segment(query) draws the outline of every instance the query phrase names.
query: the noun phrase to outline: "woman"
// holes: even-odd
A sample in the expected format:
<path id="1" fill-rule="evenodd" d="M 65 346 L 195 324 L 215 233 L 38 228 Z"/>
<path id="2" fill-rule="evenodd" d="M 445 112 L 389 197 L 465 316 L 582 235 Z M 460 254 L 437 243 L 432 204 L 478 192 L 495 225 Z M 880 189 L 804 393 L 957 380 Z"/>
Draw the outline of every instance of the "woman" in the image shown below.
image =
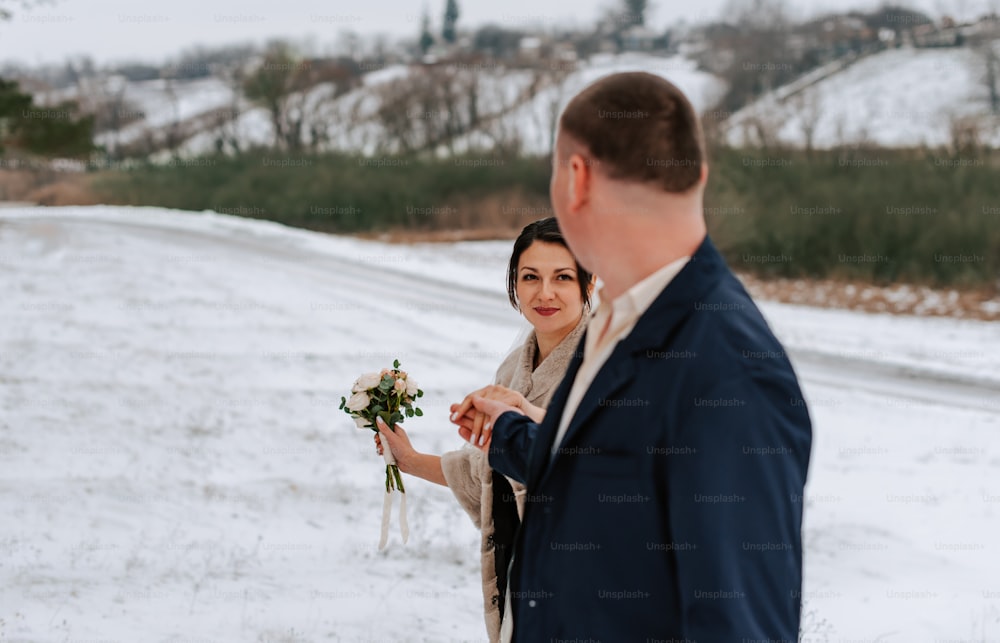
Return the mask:
<path id="1" fill-rule="evenodd" d="M 494 384 L 475 393 L 517 407 L 540 422 L 546 406 L 564 374 L 586 327 L 594 279 L 571 255 L 554 217 L 528 224 L 514 243 L 507 273 L 507 290 L 511 304 L 531 323 L 533 330 L 524 343 L 507 357 L 497 370 Z M 491 470 L 486 457 L 480 450 L 468 447 L 439 456 L 421 453 L 414 450 L 404 430 L 397 425 L 395 432 L 379 421 L 381 438 L 387 441 L 401 471 L 449 487 L 482 533 L 482 576 L 486 625 L 491 643 L 499 640 L 507 569 L 516 530 L 523 514 L 525 495 L 524 486 Z M 376 443 L 381 454 L 380 436 L 375 435 Z M 482 415 L 474 420 L 481 425 Z M 451 405 L 453 414 L 459 405 Z"/>

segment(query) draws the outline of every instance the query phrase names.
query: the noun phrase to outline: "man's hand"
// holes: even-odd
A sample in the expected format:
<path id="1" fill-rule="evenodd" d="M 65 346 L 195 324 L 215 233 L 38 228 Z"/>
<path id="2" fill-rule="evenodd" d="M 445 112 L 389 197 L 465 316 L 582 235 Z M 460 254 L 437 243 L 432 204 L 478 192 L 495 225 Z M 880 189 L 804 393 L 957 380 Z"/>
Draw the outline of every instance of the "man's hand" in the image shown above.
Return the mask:
<path id="1" fill-rule="evenodd" d="M 451 421 L 456 424 L 467 429 L 477 440 L 482 436 L 484 424 L 491 418 L 474 407 L 472 401 L 473 397 L 478 397 L 501 402 L 509 406 L 517 408 L 523 413 L 526 406 L 530 406 L 524 396 L 518 392 L 503 386 L 491 385 L 468 394 L 459 404 L 451 406 Z"/>
<path id="2" fill-rule="evenodd" d="M 459 435 L 471 444 L 488 454 L 492 435 L 492 426 L 496 418 L 508 411 L 513 411 L 524 414 L 521 409 L 499 400 L 488 398 L 473 394 L 466 398 L 470 405 L 468 411 L 462 415 L 458 414 L 463 405 L 452 405 L 451 421 L 459 426 Z M 482 416 L 485 421 L 477 421 L 477 416 Z"/>

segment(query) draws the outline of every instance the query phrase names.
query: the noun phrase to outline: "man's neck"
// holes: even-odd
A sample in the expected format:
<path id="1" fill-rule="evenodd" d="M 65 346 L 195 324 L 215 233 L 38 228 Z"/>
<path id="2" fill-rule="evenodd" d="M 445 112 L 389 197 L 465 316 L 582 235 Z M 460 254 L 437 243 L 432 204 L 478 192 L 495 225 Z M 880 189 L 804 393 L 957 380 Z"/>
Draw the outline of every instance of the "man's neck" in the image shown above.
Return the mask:
<path id="1" fill-rule="evenodd" d="M 706 232 L 702 231 L 700 235 L 686 235 L 686 239 L 680 244 L 677 239 L 661 248 L 644 241 L 626 252 L 608 253 L 602 265 L 597 270 L 603 281 L 602 295 L 611 302 L 634 286 L 668 265 L 684 257 L 692 257 L 705 239 Z M 650 239 L 664 238 L 664 236 L 649 234 Z M 665 231 L 664 235 L 671 234 Z"/>
<path id="2" fill-rule="evenodd" d="M 619 213 L 614 216 L 606 215 L 596 220 L 597 225 L 590 230 L 592 248 L 588 254 L 595 265 L 589 267 L 602 279 L 605 298 L 612 300 L 665 266 L 683 257 L 692 256 L 705 239 L 707 232 L 700 192 L 689 195 L 670 195 L 654 194 L 644 187 L 626 186 L 617 193 L 594 204 L 598 212 Z"/>

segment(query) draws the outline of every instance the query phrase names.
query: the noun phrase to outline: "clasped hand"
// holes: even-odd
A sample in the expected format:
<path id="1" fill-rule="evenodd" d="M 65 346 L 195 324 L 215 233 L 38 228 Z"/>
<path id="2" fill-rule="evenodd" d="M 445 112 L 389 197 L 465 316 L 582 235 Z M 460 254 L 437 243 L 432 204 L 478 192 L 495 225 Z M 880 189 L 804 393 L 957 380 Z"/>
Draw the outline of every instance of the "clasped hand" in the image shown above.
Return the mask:
<path id="1" fill-rule="evenodd" d="M 474 446 L 488 454 L 492 436 L 492 429 L 494 420 L 507 411 L 513 411 L 530 416 L 538 408 L 530 404 L 522 394 L 505 387 L 497 385 L 491 385 L 468 394 L 461 403 L 451 405 L 450 420 L 459 427 L 458 431 L 460 436 Z"/>

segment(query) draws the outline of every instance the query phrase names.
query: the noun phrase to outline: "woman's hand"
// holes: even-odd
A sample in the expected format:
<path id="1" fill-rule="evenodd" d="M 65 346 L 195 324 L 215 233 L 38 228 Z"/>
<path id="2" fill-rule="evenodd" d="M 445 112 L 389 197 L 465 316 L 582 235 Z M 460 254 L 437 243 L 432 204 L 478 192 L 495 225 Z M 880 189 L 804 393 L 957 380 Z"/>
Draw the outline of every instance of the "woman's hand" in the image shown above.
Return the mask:
<path id="1" fill-rule="evenodd" d="M 411 473 L 414 464 L 420 455 L 413 447 L 404 429 L 397 424 L 394 431 L 390 429 L 379 416 L 376 422 L 379 432 L 375 437 L 378 452 L 381 456 L 383 452 L 383 442 L 388 445 L 396 461 L 398 467 L 402 472 Z"/>
<path id="2" fill-rule="evenodd" d="M 379 432 L 374 437 L 379 455 L 383 453 L 384 445 L 388 445 L 391 450 L 400 471 L 448 487 L 443 471 L 440 456 L 420 453 L 413 448 L 407 434 L 403 428 L 397 424 L 394 431 L 389 429 L 380 417 L 375 421 Z"/>

